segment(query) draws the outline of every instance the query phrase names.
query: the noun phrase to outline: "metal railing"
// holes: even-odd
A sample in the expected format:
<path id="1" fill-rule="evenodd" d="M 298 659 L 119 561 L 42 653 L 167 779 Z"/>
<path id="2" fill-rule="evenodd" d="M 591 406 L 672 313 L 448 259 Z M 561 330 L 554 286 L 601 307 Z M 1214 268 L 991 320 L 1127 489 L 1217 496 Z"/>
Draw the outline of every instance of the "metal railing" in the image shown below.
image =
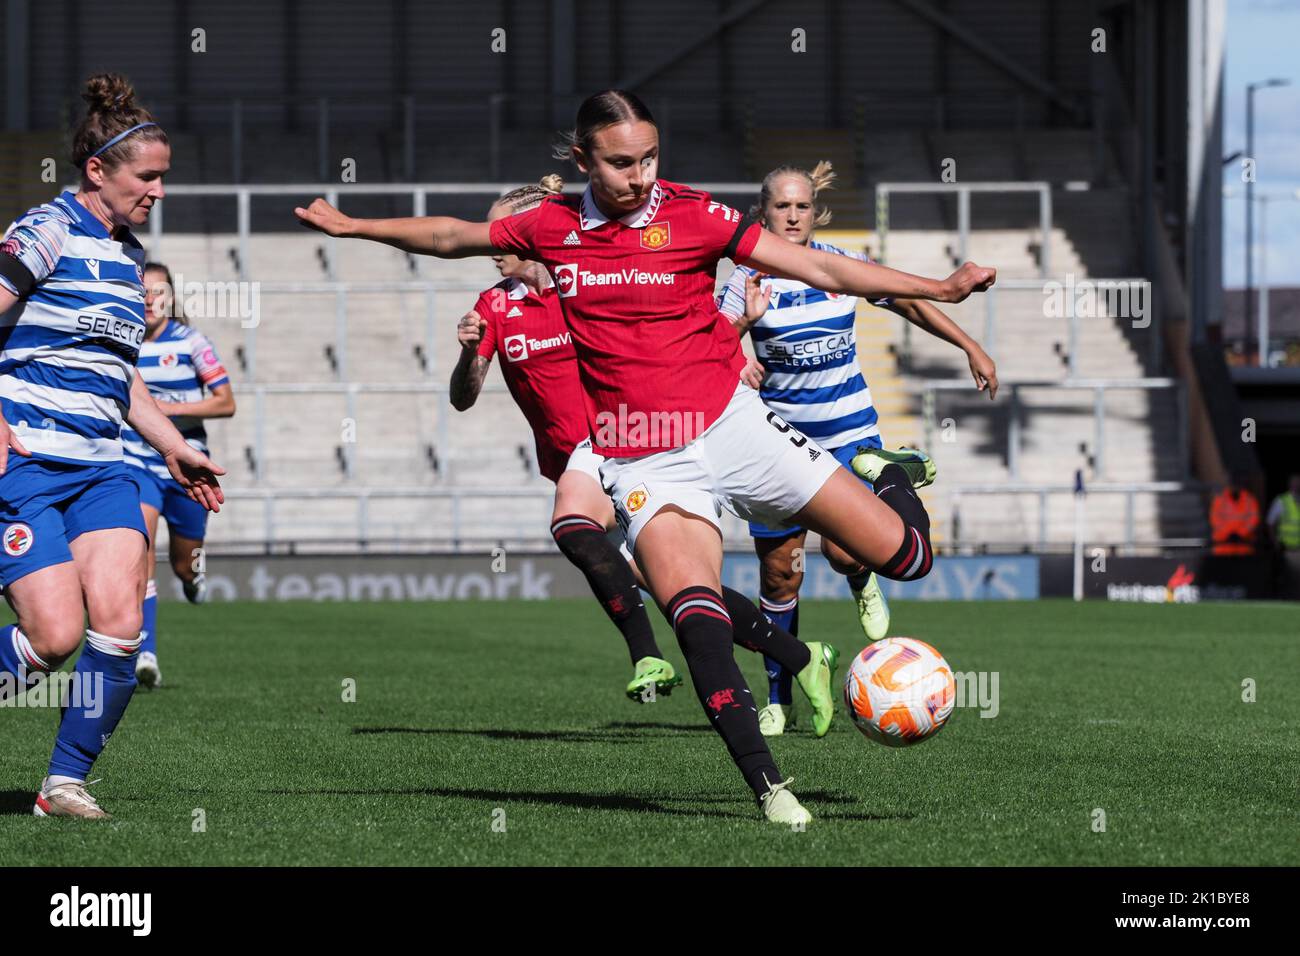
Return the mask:
<path id="1" fill-rule="evenodd" d="M 257 295 L 332 295 L 334 299 L 334 374 L 339 381 L 347 381 L 349 365 L 349 313 L 350 297 L 355 295 L 394 294 L 420 294 L 424 299 L 423 341 L 421 345 L 425 358 L 424 375 L 432 377 L 439 351 L 436 312 L 438 295 L 442 293 L 467 293 L 476 295 L 483 291 L 483 285 L 425 280 L 363 281 L 257 282 Z M 255 378 L 257 371 L 257 345 L 261 320 L 259 300 L 258 313 L 251 322 L 243 323 L 244 369 L 249 378 Z"/>
<path id="2" fill-rule="evenodd" d="M 236 203 L 236 236 L 239 280 L 246 281 L 250 278 L 248 241 L 251 234 L 252 198 L 259 196 L 300 197 L 305 200 L 320 195 L 337 208 L 342 197 L 353 195 L 382 196 L 410 196 L 412 216 L 428 216 L 428 197 L 440 195 L 483 195 L 498 196 L 517 187 L 519 183 L 441 183 L 303 183 L 281 184 L 197 184 L 167 185 L 167 199 L 182 197 L 228 197 Z M 158 203 L 150 212 L 148 254 L 152 260 L 161 262 L 165 231 L 164 203 Z M 759 185 L 749 182 L 698 183 L 694 188 L 723 196 L 756 194 Z M 326 278 L 335 280 L 334 249 L 337 239 L 321 235 L 324 246 Z M 564 193 L 579 194 L 585 190 L 585 183 L 571 184 L 564 186 Z M 297 220 L 286 216 L 284 232 L 298 229 Z"/>
<path id="3" fill-rule="evenodd" d="M 1077 374 L 1081 320 L 1095 318 L 1108 321 L 1133 320 L 1132 312 L 1139 308 L 1145 313 L 1136 317 L 1133 328 L 1148 328 L 1151 317 L 1150 281 L 1140 277 L 1076 277 L 1068 275 L 1060 279 L 1033 279 L 999 278 L 995 285 L 982 294 L 985 321 L 982 345 L 991 354 L 996 346 L 998 330 L 997 313 L 1000 300 L 1009 292 L 1038 292 L 1044 297 L 1043 312 L 1045 322 L 1054 318 L 1048 315 L 1047 296 L 1055 296 L 1059 299 L 1066 323 L 1067 344 L 1064 357 L 1070 378 Z M 1105 303 L 1105 313 L 1094 316 L 1080 316 L 1077 299 L 1081 290 L 1092 298 L 1095 311 L 1103 312 L 1095 305 L 1100 301 Z"/>
<path id="4" fill-rule="evenodd" d="M 341 383 L 286 383 L 237 386 L 234 390 L 237 399 L 252 393 L 254 408 L 254 439 L 253 444 L 254 480 L 259 483 L 264 480 L 267 445 L 265 431 L 267 417 L 265 409 L 267 395 L 344 395 L 346 418 L 357 421 L 357 397 L 364 394 L 426 394 L 446 397 L 450 392 L 450 385 L 436 382 L 384 383 L 345 382 Z M 441 455 L 452 459 L 452 445 L 449 435 L 449 402 L 442 401 L 436 418 L 434 448 Z M 344 478 L 352 480 L 355 470 L 355 453 L 352 442 L 341 442 L 338 447 L 342 449 Z M 480 395 L 507 394 L 505 384 L 493 382 L 483 384 Z M 536 462 L 530 457 L 530 473 L 536 476 Z"/>
<path id="5" fill-rule="evenodd" d="M 219 523 L 210 527 L 213 547 L 223 551 L 251 547 L 266 550 L 288 545 L 305 550 L 324 544 L 365 546 L 378 541 L 389 547 L 416 544 L 426 547 L 448 547 L 459 550 L 507 540 L 531 549 L 552 550 L 552 539 L 548 531 L 554 500 L 554 487 L 549 484 L 533 488 L 453 487 L 449 488 L 404 487 L 382 488 L 313 488 L 301 489 L 235 488 L 224 491 L 227 502 L 261 502 L 260 535 L 251 539 L 222 536 Z M 331 500 L 352 501 L 355 506 L 347 524 L 355 529 L 353 535 L 340 534 L 337 526 L 313 520 L 313 535 L 292 534 L 283 540 L 278 536 L 284 523 L 277 512 L 281 504 Z M 522 501 L 537 514 L 537 524 L 513 527 L 508 534 L 493 534 L 471 524 L 464 514 L 466 500 Z M 447 525 L 442 528 L 414 528 L 410 519 L 386 523 L 375 519 L 370 505 L 379 500 L 419 502 L 446 501 L 451 505 Z M 724 544 L 729 548 L 748 549 L 751 545 L 746 523 L 726 512 L 722 518 Z"/>
<path id="6" fill-rule="evenodd" d="M 970 199 L 972 193 L 1037 193 L 1039 206 L 1039 224 L 1040 240 L 1039 267 L 1040 277 L 1046 279 L 1051 273 L 1051 239 L 1053 224 L 1051 185 L 1043 181 L 1006 182 L 936 183 L 918 182 L 883 182 L 876 185 L 876 230 L 880 245 L 880 260 L 888 265 L 887 250 L 890 211 L 889 200 L 890 194 L 957 194 L 957 219 L 958 261 L 966 261 L 971 228 L 970 219 Z"/>
<path id="7" fill-rule="evenodd" d="M 1019 393 L 1026 388 L 1052 391 L 1085 390 L 1093 392 L 1093 469 L 1096 476 L 1104 476 L 1106 459 L 1106 421 L 1105 396 L 1108 391 L 1174 389 L 1178 400 L 1178 424 L 1179 460 L 1187 474 L 1186 407 L 1185 389 L 1179 380 L 1165 379 L 1033 381 L 1011 381 L 1002 383 L 1001 388 L 1009 394 L 1008 404 L 996 406 L 980 403 L 974 407 L 999 415 L 1005 407 L 1009 420 L 1006 455 L 1008 471 L 1013 481 L 1019 479 L 1022 452 L 1022 410 Z M 238 385 L 235 390 L 236 398 L 244 399 L 251 394 L 253 400 L 255 480 L 260 482 L 267 449 L 265 434 L 267 395 L 344 395 L 346 416 L 354 421 L 357 417 L 357 397 L 364 394 L 424 394 L 441 397 L 449 395 L 449 384 L 430 381 L 402 383 L 275 383 Z M 941 427 L 936 410 L 936 392 L 969 391 L 970 385 L 962 380 L 922 380 L 923 427 L 926 447 L 936 447 L 935 431 Z M 435 424 L 435 449 L 449 459 L 454 457 L 449 432 L 449 404 L 442 400 Z M 350 443 L 343 442 L 344 477 L 352 478 L 354 453 Z M 484 383 L 482 394 L 505 394 L 507 389 L 501 383 Z"/>
<path id="8" fill-rule="evenodd" d="M 1105 397 L 1107 391 L 1128 390 L 1151 391 L 1169 389 L 1176 390 L 1180 471 L 1185 475 L 1189 469 L 1189 454 L 1186 389 L 1181 381 L 1171 378 L 1142 378 L 1138 379 L 1069 379 L 1061 381 L 1041 380 L 1007 381 L 1000 383 L 1000 389 L 1008 393 L 1008 403 L 1004 406 L 1008 419 L 1006 459 L 1009 474 L 1013 481 L 1019 478 L 1022 443 L 1022 407 L 1019 393 L 1025 389 L 1066 390 L 1093 390 L 1093 469 L 1096 476 L 1105 476 L 1106 446 L 1106 420 Z M 937 426 L 936 391 L 969 391 L 971 386 L 966 380 L 934 379 L 921 381 L 923 425 L 927 447 L 934 447 L 933 435 Z M 981 403 L 975 406 L 993 414 L 1002 414 L 999 406 Z"/>
<path id="9" fill-rule="evenodd" d="M 227 538 L 217 532 L 212 543 L 221 549 L 255 544 L 270 547 L 291 542 L 305 546 L 326 542 L 358 544 L 380 541 L 396 544 L 407 542 L 458 548 L 507 539 L 533 545 L 549 543 L 547 530 L 555 493 L 549 485 L 535 488 L 429 487 L 272 489 L 268 488 L 234 488 L 225 490 L 228 502 L 261 502 L 260 534 L 252 539 Z M 966 498 L 996 496 L 1031 496 L 1037 500 L 1037 541 L 1018 540 L 1013 544 L 1019 548 L 1031 546 L 1041 553 L 1070 544 L 1069 539 L 1053 540 L 1048 534 L 1048 497 L 1074 495 L 1072 484 L 965 484 L 951 489 L 952 534 L 942 551 L 952 553 L 989 548 L 990 542 L 963 535 L 962 504 Z M 1136 531 L 1136 496 L 1140 494 L 1174 494 L 1200 491 L 1199 484 L 1180 482 L 1137 482 L 1133 483 L 1098 483 L 1087 486 L 1087 494 L 1125 496 L 1124 533 L 1121 542 L 1091 535 L 1088 543 L 1120 549 L 1204 547 L 1205 538 L 1163 538 L 1139 540 Z M 353 535 L 340 534 L 338 527 L 314 521 L 319 534 L 305 536 L 297 532 L 282 540 L 278 537 L 283 523 L 277 511 L 280 505 L 325 500 L 352 501 L 355 509 L 346 524 L 356 529 Z M 483 498 L 529 502 L 537 516 L 537 526 L 513 528 L 509 535 L 494 535 L 466 522 L 464 502 Z M 386 523 L 374 519 L 370 505 L 377 500 L 446 501 L 451 505 L 446 527 L 413 529 L 410 520 Z M 743 522 L 724 513 L 724 543 L 730 548 L 746 548 L 749 543 Z"/>
<path id="10" fill-rule="evenodd" d="M 1004 495 L 1036 497 L 1038 504 L 1038 534 L 1035 546 L 1039 551 L 1046 551 L 1049 545 L 1047 498 L 1053 495 L 1075 496 L 1076 488 L 1072 483 L 1020 484 L 960 484 L 951 489 L 952 527 L 950 547 L 954 550 L 979 546 L 984 543 L 962 540 L 961 502 L 964 497 Z M 1139 542 L 1136 536 L 1136 495 L 1141 494 L 1169 494 L 1201 491 L 1201 486 L 1193 482 L 1145 482 L 1113 483 L 1099 482 L 1086 485 L 1085 501 L 1088 495 L 1125 495 L 1124 537 L 1122 547 L 1131 550 L 1139 546 L 1164 548 L 1201 547 L 1206 543 L 1204 538 L 1164 538 Z M 1094 539 L 1091 544 L 1116 544 Z M 1055 543 L 1062 544 L 1073 542 L 1071 538 Z"/>
<path id="11" fill-rule="evenodd" d="M 436 304 L 439 293 L 480 293 L 482 285 L 433 280 L 365 281 L 316 280 L 285 282 L 257 281 L 258 294 L 281 295 L 329 294 L 335 297 L 335 326 L 339 360 L 336 375 L 342 381 L 346 376 L 348 307 L 350 295 L 405 293 L 423 294 L 425 301 L 425 347 L 430 367 L 437 353 Z M 981 343 L 990 354 L 996 351 L 999 328 L 997 318 L 999 305 L 1007 292 L 1047 291 L 1045 282 L 1039 280 L 1005 279 L 983 294 L 984 328 Z M 1061 297 L 1067 305 L 1065 319 L 1067 340 L 1064 358 L 1070 378 L 1076 377 L 1079 361 L 1080 317 L 1073 305 L 1073 295 L 1067 294 Z M 259 315 L 244 325 L 247 372 L 254 376 L 257 332 L 260 325 Z M 1145 279 L 1124 277 L 1081 280 L 1089 283 L 1100 292 L 1146 284 Z M 1123 316 L 1103 316 L 1107 320 L 1118 320 Z"/>
<path id="12" fill-rule="evenodd" d="M 234 500 L 251 499 L 263 502 L 263 541 L 276 542 L 277 503 L 307 499 L 355 499 L 356 541 L 383 535 L 383 530 L 372 523 L 368 505 L 374 499 L 448 500 L 452 503 L 450 537 L 456 542 L 469 540 L 463 521 L 463 499 L 487 497 L 537 500 L 539 512 L 550 507 L 554 492 L 548 484 L 531 488 L 483 489 L 476 486 L 360 487 L 354 484 L 336 488 L 308 490 L 258 487 L 231 488 L 228 496 Z M 267 454 L 265 398 L 269 395 L 343 395 L 347 417 L 356 419 L 356 397 L 365 394 L 425 394 L 441 397 L 450 392 L 446 383 L 371 383 L 330 383 L 243 385 L 235 391 L 242 398 L 251 394 L 253 401 L 255 483 L 261 483 Z M 1039 498 L 1039 546 L 1046 546 L 1047 495 L 1073 492 L 1071 484 L 1013 484 L 959 485 L 952 490 L 953 536 L 951 548 L 964 546 L 960 538 L 960 500 L 964 495 L 1033 494 Z M 1098 483 L 1087 486 L 1089 493 L 1128 495 L 1124 546 L 1191 543 L 1179 539 L 1163 542 L 1136 542 L 1134 525 L 1134 494 L 1193 490 L 1194 485 L 1183 482 Z M 1138 379 L 1125 381 L 1081 380 L 1062 382 L 1015 382 L 1003 384 L 1012 391 L 1012 406 L 1019 388 L 1088 389 L 1103 397 L 1108 389 L 1152 389 L 1177 387 L 1181 384 L 1169 379 Z M 435 446 L 442 457 L 454 458 L 448 427 L 450 406 L 442 402 L 437 416 Z M 964 382 L 943 380 L 923 382 L 926 394 L 969 387 Z M 1104 404 L 1095 402 L 1100 467 L 1104 464 Z M 1018 457 L 1019 427 L 1010 429 L 1008 455 L 1014 479 Z M 344 480 L 354 482 L 354 449 L 344 442 Z M 507 392 L 500 383 L 487 383 L 482 392 L 490 394 Z M 743 544 L 743 535 L 738 532 L 727 537 Z M 932 419 L 927 421 L 927 432 L 933 426 Z"/>
<path id="13" fill-rule="evenodd" d="M 456 548 L 467 542 L 493 540 L 493 536 L 480 534 L 466 534 L 463 512 L 465 498 L 529 500 L 538 503 L 538 529 L 548 528 L 555 492 L 550 488 L 525 489 L 521 488 L 323 488 L 293 489 L 291 493 L 276 489 L 231 489 L 226 491 L 226 499 L 236 501 L 243 500 L 260 501 L 262 506 L 262 542 L 277 542 L 277 505 L 284 501 L 352 500 L 355 504 L 356 542 L 363 542 L 372 538 L 394 539 L 402 536 L 371 521 L 370 503 L 378 499 L 409 500 L 446 500 L 450 502 L 450 518 L 445 538 Z M 426 531 L 423 537 L 431 537 Z"/>

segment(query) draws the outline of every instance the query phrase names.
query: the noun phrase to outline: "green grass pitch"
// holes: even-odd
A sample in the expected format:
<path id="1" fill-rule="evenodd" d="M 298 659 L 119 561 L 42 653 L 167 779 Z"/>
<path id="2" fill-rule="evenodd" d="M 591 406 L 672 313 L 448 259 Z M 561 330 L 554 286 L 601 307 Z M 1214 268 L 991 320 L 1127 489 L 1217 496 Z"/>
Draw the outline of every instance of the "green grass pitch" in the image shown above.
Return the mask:
<path id="1" fill-rule="evenodd" d="M 139 693 L 96 769 L 98 798 L 116 818 L 101 824 L 31 818 L 32 793 L 44 773 L 58 714 L 49 710 L 0 708 L 0 865 L 699 864 L 848 864 L 1242 865 L 1300 863 L 1300 828 L 1295 811 L 1300 760 L 1300 628 L 1295 605 L 1227 604 L 1144 606 L 1091 603 L 894 603 L 894 632 L 930 640 L 958 671 L 998 672 L 999 713 L 982 719 L 976 707 L 959 708 L 940 735 L 914 748 L 890 750 L 865 740 L 842 713 L 822 741 L 803 728 L 773 742 L 775 758 L 816 820 L 804 833 L 764 823 L 689 689 L 644 706 L 621 695 L 631 671 L 622 642 L 593 601 L 539 603 L 162 605 L 162 690 Z M 809 602 L 800 611 L 804 639 L 830 639 L 847 657 L 863 645 L 847 602 Z M 760 659 L 736 650 L 750 686 L 766 697 Z M 656 614 L 661 647 L 684 673 L 677 644 Z M 1247 678 L 1255 681 L 1256 702 L 1242 701 Z M 344 680 L 355 680 L 355 702 L 344 701 Z"/>

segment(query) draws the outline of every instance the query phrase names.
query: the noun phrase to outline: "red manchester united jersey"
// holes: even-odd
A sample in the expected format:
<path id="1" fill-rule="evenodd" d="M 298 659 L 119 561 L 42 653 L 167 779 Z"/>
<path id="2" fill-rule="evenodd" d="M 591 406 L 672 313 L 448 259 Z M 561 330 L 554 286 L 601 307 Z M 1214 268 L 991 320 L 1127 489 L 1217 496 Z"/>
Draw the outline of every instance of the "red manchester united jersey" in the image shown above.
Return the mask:
<path id="1" fill-rule="evenodd" d="M 594 451 L 608 457 L 633 457 L 679 446 L 692 440 L 719 417 L 736 389 L 744 361 L 737 332 L 716 308 L 713 295 L 717 262 L 722 258 L 745 259 L 757 243 L 761 227 L 701 191 L 659 179 L 642 208 L 611 222 L 597 208 L 589 188 L 582 197 L 550 196 L 533 210 L 492 222 L 491 241 L 498 249 L 543 262 L 553 275 L 577 353 Z"/>
<path id="2" fill-rule="evenodd" d="M 588 436 L 587 418 L 571 334 L 562 313 L 554 286 L 549 286 L 536 293 L 518 279 L 507 279 L 480 295 L 473 309 L 486 323 L 477 354 L 487 358 L 498 355 L 507 387 L 534 432 L 539 471 L 551 481 L 558 481 L 576 444 Z"/>

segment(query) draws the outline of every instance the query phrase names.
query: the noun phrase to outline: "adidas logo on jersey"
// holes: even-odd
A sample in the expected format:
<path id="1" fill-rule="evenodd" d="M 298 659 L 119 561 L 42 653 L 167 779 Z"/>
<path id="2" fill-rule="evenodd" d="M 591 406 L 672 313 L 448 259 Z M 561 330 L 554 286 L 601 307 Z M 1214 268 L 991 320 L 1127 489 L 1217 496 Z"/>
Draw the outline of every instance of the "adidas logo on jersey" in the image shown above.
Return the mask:
<path id="1" fill-rule="evenodd" d="M 518 317 L 523 314 L 521 310 L 516 306 L 511 308 L 507 315 L 508 318 Z"/>
<path id="2" fill-rule="evenodd" d="M 563 245 L 568 246 L 575 246 L 580 245 L 580 239 L 575 229 L 570 231 L 570 232 L 563 241 Z"/>

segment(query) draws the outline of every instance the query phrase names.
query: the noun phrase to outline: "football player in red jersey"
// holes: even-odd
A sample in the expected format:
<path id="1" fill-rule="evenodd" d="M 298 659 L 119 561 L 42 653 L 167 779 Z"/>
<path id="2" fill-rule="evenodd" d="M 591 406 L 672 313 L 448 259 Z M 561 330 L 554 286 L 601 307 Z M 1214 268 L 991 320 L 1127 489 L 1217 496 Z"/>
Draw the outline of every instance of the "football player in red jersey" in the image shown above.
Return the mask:
<path id="1" fill-rule="evenodd" d="M 625 692 L 630 700 L 645 702 L 672 691 L 682 680 L 659 650 L 640 595 L 637 570 L 629 552 L 611 542 L 606 531 L 616 523 L 611 500 L 602 487 L 599 469 L 604 459 L 593 450 L 575 351 L 554 284 L 544 265 L 506 253 L 492 257 L 504 280 L 483 293 L 457 326 L 462 351 L 451 378 L 450 401 L 459 412 L 475 405 L 494 354 L 499 356 L 507 387 L 534 433 L 539 471 L 557 485 L 550 531 L 562 553 L 584 574 L 595 596 L 625 638 L 635 673 Z M 746 626 L 735 628 L 735 641 L 748 649 L 771 654 L 776 659 L 810 658 L 792 635 L 755 614 L 753 604 L 741 593 L 725 587 L 722 592 L 731 617 Z M 560 176 L 548 175 L 538 183 L 505 193 L 489 210 L 488 221 L 528 211 L 564 187 Z M 749 387 L 757 387 L 761 378 L 755 363 L 741 373 Z"/>
<path id="2" fill-rule="evenodd" d="M 784 781 L 758 727 L 756 706 L 730 651 L 734 628 L 721 592 L 722 541 L 718 520 L 723 506 L 742 518 L 774 526 L 797 523 L 830 538 L 856 560 L 891 579 L 918 579 L 930 570 L 929 520 L 903 465 L 891 463 L 874 476 L 874 493 L 825 451 L 765 408 L 754 390 L 738 382 L 745 363 L 736 331 L 718 311 L 713 298 L 716 268 L 722 258 L 827 291 L 957 302 L 994 284 L 995 270 L 967 263 L 945 280 L 930 279 L 787 242 L 703 192 L 658 179 L 659 136 L 651 114 L 634 94 L 612 89 L 589 97 L 580 107 L 568 152 L 590 181 L 583 197 L 549 197 L 533 210 L 489 223 L 438 217 L 354 220 L 321 199 L 295 212 L 303 223 L 331 235 L 372 239 L 412 252 L 451 258 L 512 253 L 543 263 L 554 277 L 574 343 L 592 438 L 602 457 L 601 477 L 650 591 L 673 625 L 702 705 L 770 821 L 802 826 L 812 819 Z M 802 685 L 804 671 L 829 695 L 834 653 L 794 667 Z M 829 730 L 830 714 L 813 710 L 817 734 Z"/>
<path id="3" fill-rule="evenodd" d="M 563 555 L 583 573 L 595 596 L 626 641 L 635 671 L 625 691 L 630 700 L 643 701 L 671 692 L 682 681 L 657 646 L 632 568 L 606 534 L 614 522 L 613 507 L 598 478 L 601 457 L 593 453 L 572 341 L 550 275 L 542 264 L 503 253 L 492 258 L 504 280 L 481 294 L 457 326 L 462 352 L 451 377 L 450 402 L 460 412 L 475 405 L 494 354 L 498 355 L 508 390 L 533 430 L 539 472 L 557 485 L 550 531 Z M 547 196 L 560 194 L 564 181 L 557 175 L 546 175 L 539 184 L 515 189 L 500 197 L 489 210 L 488 221 L 533 209 Z"/>

